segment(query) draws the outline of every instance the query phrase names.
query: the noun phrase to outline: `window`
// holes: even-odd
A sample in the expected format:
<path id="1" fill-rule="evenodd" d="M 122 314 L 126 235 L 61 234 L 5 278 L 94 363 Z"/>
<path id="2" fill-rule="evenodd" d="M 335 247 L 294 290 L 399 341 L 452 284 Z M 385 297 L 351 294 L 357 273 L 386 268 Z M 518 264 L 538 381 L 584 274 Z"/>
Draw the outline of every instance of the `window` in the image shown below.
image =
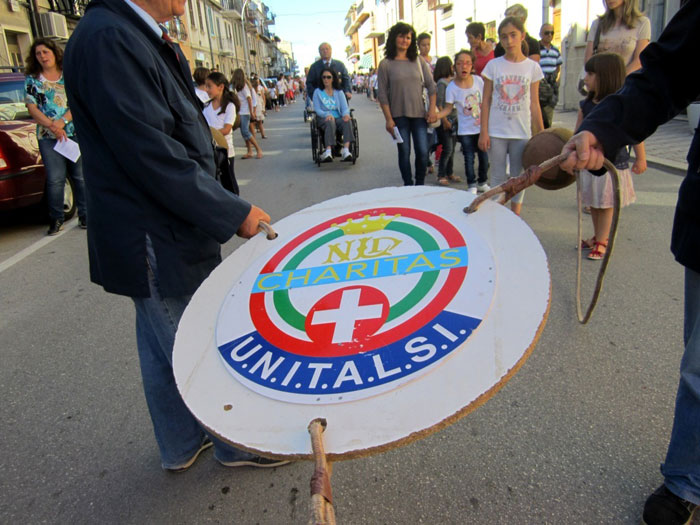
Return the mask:
<path id="1" fill-rule="evenodd" d="M 189 15 L 189 19 L 192 26 L 192 27 L 197 28 L 193 10 L 192 1 L 191 1 L 189 2 L 188 3 Z"/>
<path id="2" fill-rule="evenodd" d="M 198 13 L 199 26 L 200 30 L 204 29 L 201 1 L 197 1 Z"/>

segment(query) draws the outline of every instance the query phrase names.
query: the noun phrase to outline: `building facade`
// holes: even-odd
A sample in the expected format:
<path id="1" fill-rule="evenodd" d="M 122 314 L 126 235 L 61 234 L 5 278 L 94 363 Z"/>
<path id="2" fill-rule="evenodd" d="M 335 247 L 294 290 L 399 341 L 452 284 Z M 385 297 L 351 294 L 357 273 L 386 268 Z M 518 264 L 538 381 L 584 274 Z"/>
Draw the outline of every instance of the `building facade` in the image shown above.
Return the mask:
<path id="1" fill-rule="evenodd" d="M 554 43 L 560 50 L 564 58 L 560 104 L 567 109 L 576 109 L 581 98 L 577 91 L 578 77 L 583 65 L 588 30 L 594 19 L 606 10 L 602 0 L 378 0 L 364 0 L 350 5 L 345 18 L 344 33 L 350 42 L 346 50 L 347 61 L 355 72 L 368 72 L 370 68 L 376 68 L 384 55 L 385 38 L 390 27 L 400 20 L 413 25 L 417 34 L 425 32 L 432 36 L 431 56 L 453 56 L 460 49 L 469 47 L 465 33 L 468 24 L 475 21 L 483 23 L 486 29 L 486 37 L 497 40 L 497 25 L 503 20 L 505 10 L 517 2 L 528 10 L 526 29 L 532 37 L 539 39 L 539 29 L 543 23 L 551 23 L 555 30 Z M 679 10 L 681 0 L 638 0 L 640 9 L 650 18 L 652 30 L 652 40 L 656 39 L 672 16 Z"/>
<path id="2" fill-rule="evenodd" d="M 275 22 L 275 16 L 261 0 L 188 0 L 185 14 L 165 24 L 169 36 L 179 44 L 193 69 L 200 66 L 217 69 L 230 78 L 233 71 L 237 68 L 271 77 L 273 71 L 282 68 L 287 71 L 293 67 L 285 53 L 278 49 L 279 39 L 269 31 Z M 50 38 L 64 45 L 81 19 L 89 0 L 6 0 L 0 3 L 0 70 L 22 69 L 33 38 L 40 37 Z M 293 58 L 290 43 L 288 54 Z"/>

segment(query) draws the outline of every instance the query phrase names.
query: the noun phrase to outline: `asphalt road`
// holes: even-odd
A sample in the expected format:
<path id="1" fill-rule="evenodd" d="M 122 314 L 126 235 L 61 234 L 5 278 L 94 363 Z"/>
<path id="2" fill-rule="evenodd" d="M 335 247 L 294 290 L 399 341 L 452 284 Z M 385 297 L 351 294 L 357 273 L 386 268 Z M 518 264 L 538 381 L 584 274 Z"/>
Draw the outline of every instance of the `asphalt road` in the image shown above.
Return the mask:
<path id="1" fill-rule="evenodd" d="M 671 425 L 682 338 L 682 270 L 668 250 L 673 212 L 681 176 L 651 169 L 635 179 L 638 202 L 623 211 L 618 240 L 597 311 L 588 326 L 578 324 L 574 300 L 576 215 L 574 188 L 551 192 L 533 188 L 526 196 L 523 218 L 533 229 L 547 252 L 552 276 L 552 305 L 547 325 L 534 353 L 512 380 L 485 405 L 447 429 L 414 444 L 373 457 L 335 464 L 333 479 L 336 513 L 340 524 L 466 523 L 639 523 L 644 498 L 662 481 L 658 468 L 664 456 Z M 206 452 L 189 472 L 177 475 L 162 472 L 142 392 L 135 348 L 133 307 L 129 299 L 108 294 L 89 282 L 85 232 L 74 227 L 38 248 L 32 243 L 44 239 L 45 226 L 24 218 L 0 220 L 0 278 L 0 376 L 2 436 L 0 452 L 0 523 L 183 523 L 306 524 L 310 516 L 309 483 L 313 465 L 304 462 L 268 471 L 223 468 Z M 376 107 L 361 96 L 353 100 L 360 128 L 360 157 L 356 165 L 336 163 L 318 168 L 311 163 L 308 128 L 303 122 L 301 103 L 269 115 L 263 160 L 242 160 L 243 146 L 238 134 L 236 170 L 244 197 L 270 211 L 274 220 L 336 195 L 400 183 L 395 151 Z M 588 293 L 598 263 L 585 261 Z M 232 240 L 223 248 L 227 255 L 241 242 Z"/>

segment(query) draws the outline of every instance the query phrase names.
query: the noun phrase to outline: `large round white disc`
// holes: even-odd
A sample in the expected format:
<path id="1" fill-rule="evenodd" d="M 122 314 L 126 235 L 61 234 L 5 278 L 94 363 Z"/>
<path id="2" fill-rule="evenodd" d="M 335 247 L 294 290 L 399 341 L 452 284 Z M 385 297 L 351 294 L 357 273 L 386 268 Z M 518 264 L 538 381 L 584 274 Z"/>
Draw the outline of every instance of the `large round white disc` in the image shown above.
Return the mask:
<path id="1" fill-rule="evenodd" d="M 330 459 L 346 459 L 385 450 L 429 434 L 463 416 L 492 395 L 514 374 L 530 353 L 544 325 L 550 302 L 550 278 L 545 253 L 529 226 L 505 208 L 489 201 L 471 216 L 461 211 L 475 196 L 456 190 L 426 187 L 376 189 L 332 199 L 296 213 L 273 225 L 279 236 L 271 242 L 261 234 L 247 242 L 227 258 L 200 287 L 184 314 L 177 333 L 173 362 L 177 384 L 188 407 L 207 428 L 231 444 L 272 457 L 307 458 L 312 454 L 306 425 L 315 418 L 326 418 L 325 446 Z"/>

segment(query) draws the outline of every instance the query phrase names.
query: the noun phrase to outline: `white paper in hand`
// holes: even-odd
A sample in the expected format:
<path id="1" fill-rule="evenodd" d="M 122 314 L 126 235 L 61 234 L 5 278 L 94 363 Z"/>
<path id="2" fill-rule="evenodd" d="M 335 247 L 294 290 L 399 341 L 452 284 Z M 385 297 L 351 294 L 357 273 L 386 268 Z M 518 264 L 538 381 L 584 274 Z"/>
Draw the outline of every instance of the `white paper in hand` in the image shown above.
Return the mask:
<path id="1" fill-rule="evenodd" d="M 57 140 L 54 150 L 63 156 L 75 163 L 80 158 L 81 154 L 80 149 L 78 143 L 68 138 L 64 140 Z"/>
<path id="2" fill-rule="evenodd" d="M 393 142 L 398 144 L 404 142 L 399 131 L 398 127 L 394 126 L 393 131 Z"/>

